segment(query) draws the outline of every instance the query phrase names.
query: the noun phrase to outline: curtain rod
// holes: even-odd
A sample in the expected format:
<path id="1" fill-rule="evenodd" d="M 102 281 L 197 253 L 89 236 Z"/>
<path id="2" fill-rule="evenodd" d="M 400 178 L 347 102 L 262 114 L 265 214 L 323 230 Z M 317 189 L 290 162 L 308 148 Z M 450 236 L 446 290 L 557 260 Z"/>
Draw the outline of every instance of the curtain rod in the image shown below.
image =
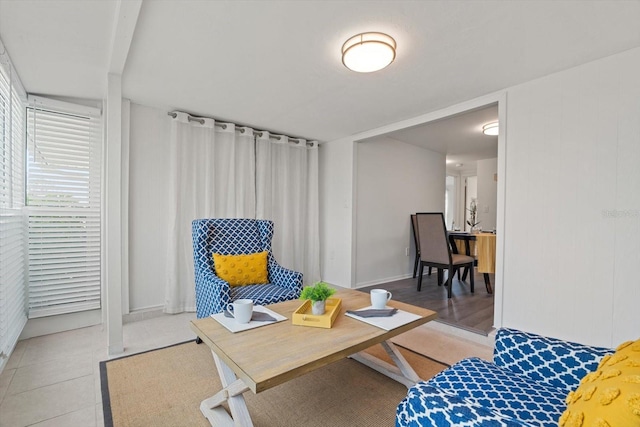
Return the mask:
<path id="1" fill-rule="evenodd" d="M 186 112 L 189 123 L 194 121 L 204 125 L 205 121 L 203 118 L 194 117 L 187 113 Z M 245 132 L 244 126 L 238 125 L 233 123 L 236 127 L 236 131 L 243 133 Z M 223 130 L 227 128 L 227 124 L 215 122 L 215 126 L 222 128 Z M 280 136 L 269 134 L 269 139 L 281 140 L 283 136 Z M 254 133 L 261 137 L 263 136 L 266 131 L 254 130 Z M 167 114 L 173 118 L 177 117 L 177 112 L 168 112 Z M 287 137 L 291 140 L 302 141 L 306 141 L 305 139 L 301 138 Z M 309 147 L 313 147 L 314 142 L 308 142 L 305 144 Z"/>

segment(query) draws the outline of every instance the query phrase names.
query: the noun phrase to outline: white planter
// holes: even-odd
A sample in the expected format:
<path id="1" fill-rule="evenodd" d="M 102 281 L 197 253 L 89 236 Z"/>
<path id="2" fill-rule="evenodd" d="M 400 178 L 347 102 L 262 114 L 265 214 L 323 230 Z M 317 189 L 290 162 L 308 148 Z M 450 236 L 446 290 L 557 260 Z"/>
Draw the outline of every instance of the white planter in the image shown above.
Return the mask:
<path id="1" fill-rule="evenodd" d="M 323 315 L 325 312 L 325 307 L 326 301 L 322 300 L 324 301 L 312 301 L 312 314 L 315 315 Z"/>

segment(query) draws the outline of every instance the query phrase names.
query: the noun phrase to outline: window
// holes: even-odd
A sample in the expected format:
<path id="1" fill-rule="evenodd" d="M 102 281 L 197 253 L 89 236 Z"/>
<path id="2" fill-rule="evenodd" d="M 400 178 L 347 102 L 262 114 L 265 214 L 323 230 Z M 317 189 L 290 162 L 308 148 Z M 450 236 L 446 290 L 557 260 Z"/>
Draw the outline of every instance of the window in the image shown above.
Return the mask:
<path id="1" fill-rule="evenodd" d="M 23 216 L 24 202 L 24 93 L 7 56 L 0 54 L 0 370 L 2 369 L 15 345 L 26 322 L 26 229 Z M 0 50 L 4 50 L 1 42 Z"/>
<path id="2" fill-rule="evenodd" d="M 451 175 L 447 175 L 445 182 L 445 219 L 446 225 L 449 230 L 455 230 L 456 226 L 459 230 L 460 224 L 456 224 L 456 215 L 457 181 L 458 177 Z"/>
<path id="3" fill-rule="evenodd" d="M 39 98 L 30 98 L 27 113 L 27 185 L 29 276 L 29 318 L 88 310 L 100 308 L 101 274 L 101 165 L 102 151 L 100 110 Z"/>

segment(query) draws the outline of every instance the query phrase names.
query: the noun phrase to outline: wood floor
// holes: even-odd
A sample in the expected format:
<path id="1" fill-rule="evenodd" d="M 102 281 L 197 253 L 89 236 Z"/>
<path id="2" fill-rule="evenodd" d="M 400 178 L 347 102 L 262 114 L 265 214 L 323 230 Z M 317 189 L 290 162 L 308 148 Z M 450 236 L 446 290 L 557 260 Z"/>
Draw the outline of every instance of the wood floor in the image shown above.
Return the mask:
<path id="1" fill-rule="evenodd" d="M 483 274 L 475 273 L 475 294 L 470 292 L 469 280 L 463 282 L 458 280 L 456 275 L 453 281 L 452 298 L 448 300 L 446 287 L 437 285 L 436 273 L 434 269 L 432 276 L 425 274 L 423 278 L 421 292 L 416 291 L 418 278 L 410 278 L 358 289 L 364 292 L 368 292 L 372 289 L 383 288 L 393 293 L 393 299 L 433 310 L 438 313 L 438 321 L 477 333 L 486 335 L 493 330 L 493 317 L 494 299 L 493 294 L 488 294 L 485 288 Z M 492 285 L 494 282 L 494 275 L 490 275 Z"/>

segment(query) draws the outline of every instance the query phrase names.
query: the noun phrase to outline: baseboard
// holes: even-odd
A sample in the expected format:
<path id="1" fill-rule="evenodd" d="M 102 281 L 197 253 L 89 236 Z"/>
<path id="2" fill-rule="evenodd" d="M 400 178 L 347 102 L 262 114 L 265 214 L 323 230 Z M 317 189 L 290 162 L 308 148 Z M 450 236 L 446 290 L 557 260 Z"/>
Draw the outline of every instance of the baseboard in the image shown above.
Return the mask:
<path id="1" fill-rule="evenodd" d="M 411 274 L 403 274 L 405 275 L 401 275 L 392 277 L 388 277 L 383 279 L 379 279 L 372 281 L 366 282 L 362 282 L 358 283 L 355 285 L 355 289 L 382 284 L 388 283 L 391 282 L 411 278 L 414 276 Z"/>

